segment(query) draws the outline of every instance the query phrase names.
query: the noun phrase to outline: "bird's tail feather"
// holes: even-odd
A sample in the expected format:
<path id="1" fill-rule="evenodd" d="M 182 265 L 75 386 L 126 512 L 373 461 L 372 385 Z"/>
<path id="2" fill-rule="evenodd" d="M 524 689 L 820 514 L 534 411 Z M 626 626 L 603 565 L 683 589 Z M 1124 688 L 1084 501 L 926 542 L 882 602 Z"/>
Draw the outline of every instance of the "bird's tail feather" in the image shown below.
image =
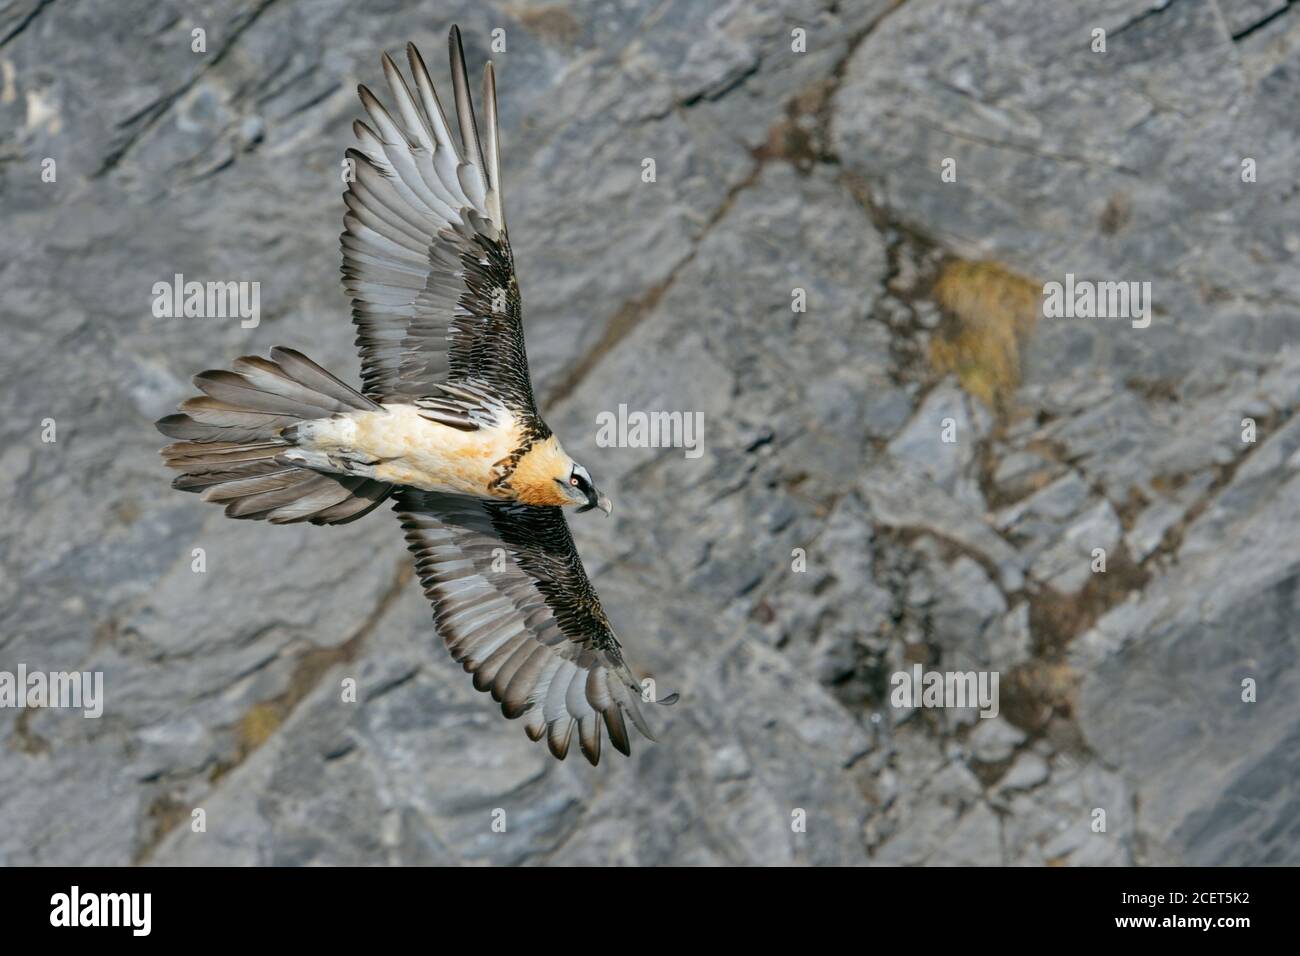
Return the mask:
<path id="1" fill-rule="evenodd" d="M 389 496 L 393 486 L 362 477 L 324 474 L 296 466 L 282 457 L 293 442 L 284 433 L 299 422 L 357 410 L 374 410 L 380 407 L 296 350 L 272 348 L 270 360 L 251 355 L 235 360 L 231 370 L 204 371 L 193 380 L 203 394 L 183 401 L 180 412 L 157 421 L 158 430 L 177 441 L 161 450 L 166 465 L 180 472 L 172 484 L 178 489 L 200 493 L 204 500 L 223 504 L 228 517 L 268 520 L 274 523 L 309 521 L 315 524 L 342 524 L 362 517 Z"/>

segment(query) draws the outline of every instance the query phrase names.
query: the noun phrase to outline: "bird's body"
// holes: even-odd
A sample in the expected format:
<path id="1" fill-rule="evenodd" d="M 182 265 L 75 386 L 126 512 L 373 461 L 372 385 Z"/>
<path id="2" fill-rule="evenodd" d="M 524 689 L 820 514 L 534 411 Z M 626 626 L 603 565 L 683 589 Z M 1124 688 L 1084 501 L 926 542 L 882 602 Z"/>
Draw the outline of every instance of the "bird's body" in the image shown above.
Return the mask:
<path id="1" fill-rule="evenodd" d="M 493 498 L 494 482 L 520 442 L 520 429 L 512 416 L 504 415 L 499 423 L 469 433 L 423 417 L 414 405 L 389 404 L 379 411 L 359 411 L 298 427 L 298 446 L 332 455 L 374 463 L 363 467 L 368 477 L 425 491 L 441 491 Z"/>
<path id="2" fill-rule="evenodd" d="M 562 506 L 569 503 L 550 477 L 562 466 L 564 452 L 554 435 L 530 440 L 537 427 L 501 407 L 493 419 L 472 430 L 457 428 L 432 419 L 417 405 L 393 403 L 376 410 L 358 410 L 295 425 L 293 448 L 282 453 L 286 459 L 323 472 L 359 476 L 424 491 L 453 493 L 533 505 Z"/>
<path id="3" fill-rule="evenodd" d="M 520 295 L 501 197 L 495 80 L 490 62 L 484 72 L 484 124 L 475 118 L 459 35 L 452 27 L 450 49 L 457 142 L 419 51 L 406 47 L 413 88 L 388 56 L 381 58 L 396 114 L 363 86 L 358 91 L 372 124 L 353 123 L 358 146 L 345 153 L 355 173 L 344 196 L 343 271 L 362 361 L 362 389 L 354 389 L 296 350 L 282 347 L 194 376 L 202 395 L 188 399 L 157 427 L 176 441 L 162 450 L 165 462 L 180 473 L 172 485 L 223 505 L 228 517 L 330 525 L 356 520 L 392 498 L 439 632 L 455 660 L 537 741 L 544 736 L 552 753 L 563 760 L 576 731 L 582 752 L 593 765 L 599 760 L 602 726 L 617 749 L 629 754 L 628 722 L 650 738 L 639 704 L 643 696 L 578 557 L 562 508 L 611 510 L 609 501 L 564 449 L 536 410 L 524 344 Z"/>

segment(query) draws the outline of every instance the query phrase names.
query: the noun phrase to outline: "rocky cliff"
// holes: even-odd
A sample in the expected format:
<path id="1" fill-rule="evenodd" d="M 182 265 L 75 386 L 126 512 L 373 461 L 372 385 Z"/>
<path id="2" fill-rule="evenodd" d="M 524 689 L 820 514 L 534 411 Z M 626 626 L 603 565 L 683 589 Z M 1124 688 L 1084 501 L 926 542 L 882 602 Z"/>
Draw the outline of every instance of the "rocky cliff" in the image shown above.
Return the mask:
<path id="1" fill-rule="evenodd" d="M 1300 469 L 1298 130 L 1300 17 L 1282 0 L 988 0 L 496 3 L 19 0 L 0 7 L 0 378 L 0 669 L 102 670 L 107 702 L 97 721 L 63 710 L 0 711 L 0 863 L 762 863 L 1254 864 L 1299 862 L 1300 674 L 1297 670 Z M 464 30 L 471 64 L 497 63 L 506 193 L 535 379 L 549 421 L 617 503 L 613 518 L 575 516 L 573 533 L 634 666 L 683 699 L 652 714 L 661 740 L 596 767 L 554 760 L 471 688 L 434 633 L 394 519 L 384 510 L 340 529 L 241 523 L 168 487 L 152 422 L 188 393 L 190 374 L 285 343 L 354 381 L 358 371 L 338 272 L 343 158 L 360 83 L 382 85 L 378 54 L 416 40 L 440 82 L 449 23 Z M 891 705 L 891 675 L 914 666 L 1000 675 L 999 716 Z M 703 451 L 598 446 L 596 415 L 619 407 L 703 413 Z M 155 317 L 151 289 L 179 273 L 194 281 L 259 281 L 261 319 Z M 1043 316 L 1043 285 L 1065 279 L 1149 283 L 1149 322 Z"/>

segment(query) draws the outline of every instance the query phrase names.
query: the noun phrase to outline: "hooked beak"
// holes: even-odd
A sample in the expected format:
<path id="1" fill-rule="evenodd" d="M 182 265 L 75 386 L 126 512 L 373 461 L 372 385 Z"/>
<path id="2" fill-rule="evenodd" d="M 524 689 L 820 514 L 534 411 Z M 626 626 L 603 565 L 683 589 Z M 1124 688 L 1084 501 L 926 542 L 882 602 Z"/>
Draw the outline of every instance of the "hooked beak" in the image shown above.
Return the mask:
<path id="1" fill-rule="evenodd" d="M 611 514 L 612 508 L 612 501 L 608 496 L 593 489 L 587 500 L 587 503 L 578 509 L 578 513 L 582 513 L 597 508 L 603 512 L 607 517 Z"/>

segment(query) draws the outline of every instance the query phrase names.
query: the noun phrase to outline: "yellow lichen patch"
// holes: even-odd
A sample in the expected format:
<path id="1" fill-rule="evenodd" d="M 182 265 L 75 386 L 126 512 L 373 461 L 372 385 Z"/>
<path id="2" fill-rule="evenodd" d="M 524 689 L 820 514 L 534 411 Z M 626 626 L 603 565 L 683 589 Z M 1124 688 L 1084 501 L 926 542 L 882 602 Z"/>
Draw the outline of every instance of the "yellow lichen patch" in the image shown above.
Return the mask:
<path id="1" fill-rule="evenodd" d="M 1041 287 L 993 263 L 956 260 L 944 265 L 933 287 L 933 297 L 947 315 L 930 344 L 930 362 L 940 374 L 956 373 L 964 389 L 991 407 L 1001 408 L 1021 380 L 1020 354 L 1022 345 L 1034 332 L 1041 305 Z"/>
<path id="2" fill-rule="evenodd" d="M 1042 732 L 1054 715 L 1071 720 L 1075 714 L 1077 688 L 1082 677 L 1064 661 L 1050 662 L 1038 658 L 1015 666 L 1002 676 L 999 705 L 1002 717 L 1012 724 L 1030 733 Z"/>
<path id="3" fill-rule="evenodd" d="M 241 753 L 249 753 L 261 746 L 274 732 L 283 720 L 282 708 L 273 702 L 264 702 L 253 705 L 240 719 L 236 733 Z"/>

